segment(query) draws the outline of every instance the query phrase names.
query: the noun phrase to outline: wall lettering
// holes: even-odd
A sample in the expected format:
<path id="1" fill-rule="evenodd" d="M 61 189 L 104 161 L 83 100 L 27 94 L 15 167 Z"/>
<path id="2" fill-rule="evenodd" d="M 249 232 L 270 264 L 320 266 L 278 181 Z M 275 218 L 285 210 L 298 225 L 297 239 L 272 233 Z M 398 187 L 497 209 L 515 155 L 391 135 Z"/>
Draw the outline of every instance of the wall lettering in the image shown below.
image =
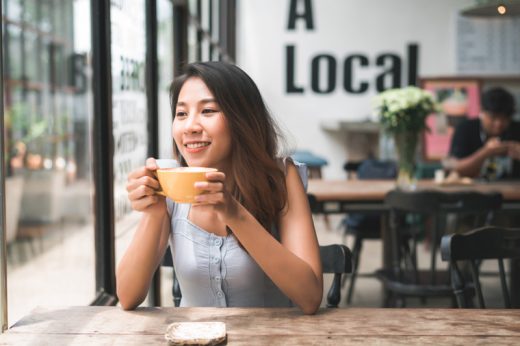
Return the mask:
<path id="1" fill-rule="evenodd" d="M 303 87 L 297 86 L 295 80 L 295 71 L 296 67 L 295 56 L 294 57 L 295 51 L 295 47 L 290 45 L 286 47 L 286 89 L 287 93 L 303 93 L 304 91 Z"/>
<path id="2" fill-rule="evenodd" d="M 323 55 L 318 55 L 312 59 L 311 68 L 311 86 L 313 91 L 317 93 L 324 94 L 330 93 L 335 90 L 336 84 L 336 67 L 337 63 L 334 57 L 330 55 L 322 54 Z M 320 66 L 325 66 L 326 74 L 326 80 L 327 82 L 325 88 L 321 89 L 319 84 L 320 80 L 321 71 Z M 322 61 L 325 63 L 320 64 L 320 61 Z"/>
<path id="3" fill-rule="evenodd" d="M 407 45 L 406 58 L 394 53 L 381 53 L 372 58 L 360 53 L 349 55 L 342 59 L 343 72 L 339 72 L 343 79 L 343 88 L 345 92 L 353 94 L 362 94 L 366 92 L 372 87 L 379 92 L 392 88 L 403 87 L 403 71 L 407 72 L 407 85 L 417 85 L 419 46 L 414 43 Z M 287 45 L 285 50 L 286 54 L 286 93 L 291 94 L 304 94 L 308 88 L 304 80 L 310 81 L 310 91 L 319 94 L 328 94 L 336 91 L 338 72 L 338 58 L 329 54 L 316 54 L 310 61 L 309 72 L 308 76 L 298 76 L 296 72 L 297 52 L 296 45 Z M 374 80 L 356 80 L 356 70 L 365 69 L 372 66 L 381 68 L 379 73 L 374 76 Z M 403 70 L 403 60 L 407 68 Z"/>
<path id="4" fill-rule="evenodd" d="M 290 3 L 288 23 L 287 30 L 295 30 L 296 20 L 300 19 L 304 21 L 306 29 L 309 30 L 314 30 L 314 25 L 312 7 L 312 0 L 291 0 Z M 298 12 L 297 7 L 300 2 L 303 6 L 303 11 Z"/>
<path id="5" fill-rule="evenodd" d="M 358 54 L 354 54 L 346 58 L 344 62 L 344 90 L 349 93 L 357 94 L 361 94 L 367 91 L 369 87 L 369 83 L 366 81 L 360 81 L 356 87 L 354 84 L 354 70 L 353 63 L 357 61 L 360 67 L 365 67 L 369 65 L 369 61 L 367 57 L 363 55 Z"/>

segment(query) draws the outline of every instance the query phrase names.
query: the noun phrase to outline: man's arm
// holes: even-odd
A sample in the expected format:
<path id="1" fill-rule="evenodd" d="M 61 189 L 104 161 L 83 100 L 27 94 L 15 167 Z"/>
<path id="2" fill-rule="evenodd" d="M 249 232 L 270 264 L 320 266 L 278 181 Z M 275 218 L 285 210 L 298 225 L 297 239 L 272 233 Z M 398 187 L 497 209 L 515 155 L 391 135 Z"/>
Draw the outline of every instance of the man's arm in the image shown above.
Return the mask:
<path id="1" fill-rule="evenodd" d="M 451 162 L 452 166 L 451 168 L 461 176 L 470 177 L 477 177 L 481 170 L 482 165 L 487 158 L 493 156 L 506 154 L 512 145 L 501 141 L 498 137 L 488 139 L 484 146 L 479 149 L 472 154 L 466 157 L 457 159 L 453 158 Z"/>
<path id="2" fill-rule="evenodd" d="M 520 142 L 516 141 L 510 141 L 506 144 L 508 145 L 508 149 L 507 153 L 509 157 L 510 157 L 514 160 L 519 160 L 520 162 Z"/>

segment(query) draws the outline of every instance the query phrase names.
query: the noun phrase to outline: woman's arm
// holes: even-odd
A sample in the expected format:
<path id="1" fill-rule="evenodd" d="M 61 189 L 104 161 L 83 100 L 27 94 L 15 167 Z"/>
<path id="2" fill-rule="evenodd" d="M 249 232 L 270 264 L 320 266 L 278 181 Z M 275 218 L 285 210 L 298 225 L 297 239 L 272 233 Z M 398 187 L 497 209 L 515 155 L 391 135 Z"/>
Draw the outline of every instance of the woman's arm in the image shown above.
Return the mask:
<path id="1" fill-rule="evenodd" d="M 169 218 L 164 197 L 155 194 L 155 191 L 159 186 L 152 173 L 156 169 L 154 161 L 148 159 L 147 166 L 130 173 L 127 188 L 129 197 L 133 209 L 142 212 L 141 220 L 130 244 L 119 264 L 116 273 L 117 295 L 124 310 L 135 309 L 146 297 L 153 274 L 159 265 L 167 247 L 170 228 Z"/>
<path id="2" fill-rule="evenodd" d="M 219 217 L 233 232 L 240 242 L 257 263 L 284 294 L 301 308 L 304 313 L 309 314 L 315 313 L 320 305 L 323 293 L 323 282 L 319 248 L 307 198 L 300 178 L 296 168 L 292 163 L 287 163 L 287 185 L 288 199 L 285 212 L 281 218 L 279 226 L 281 243 L 276 240 L 243 206 L 226 194 L 221 192 L 199 196 L 200 202 L 214 204 Z M 199 187 L 209 189 L 209 186 L 202 183 Z"/>

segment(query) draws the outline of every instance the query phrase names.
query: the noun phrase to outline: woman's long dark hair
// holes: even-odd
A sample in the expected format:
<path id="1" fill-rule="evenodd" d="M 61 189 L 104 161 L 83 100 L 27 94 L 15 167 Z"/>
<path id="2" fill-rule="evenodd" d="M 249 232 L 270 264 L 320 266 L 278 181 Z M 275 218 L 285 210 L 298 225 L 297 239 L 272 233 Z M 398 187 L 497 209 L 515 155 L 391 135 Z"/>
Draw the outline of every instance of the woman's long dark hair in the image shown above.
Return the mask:
<path id="1" fill-rule="evenodd" d="M 260 93 L 255 83 L 243 70 L 232 64 L 221 62 L 191 63 L 184 68 L 184 73 L 173 81 L 170 91 L 170 99 L 172 111 L 174 117 L 180 91 L 183 85 L 189 78 L 198 77 L 204 82 L 215 98 L 227 120 L 231 136 L 231 154 L 230 171 L 235 183 L 233 194 L 257 219 L 267 230 L 271 232 L 272 225 L 277 225 L 279 217 L 287 202 L 287 191 L 284 172 L 277 159 L 279 130 L 268 111 Z M 174 143 L 174 153 L 182 165 L 187 165 Z"/>

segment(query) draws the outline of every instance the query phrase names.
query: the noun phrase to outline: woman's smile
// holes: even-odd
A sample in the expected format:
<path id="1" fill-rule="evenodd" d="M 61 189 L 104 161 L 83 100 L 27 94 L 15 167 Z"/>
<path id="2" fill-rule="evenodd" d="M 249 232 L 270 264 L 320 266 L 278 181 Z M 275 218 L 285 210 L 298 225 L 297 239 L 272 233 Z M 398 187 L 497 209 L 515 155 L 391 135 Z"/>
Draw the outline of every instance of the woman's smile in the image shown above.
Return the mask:
<path id="1" fill-rule="evenodd" d="M 203 151 L 209 147 L 211 143 L 212 142 L 192 142 L 188 143 L 185 143 L 184 146 L 186 152 L 191 153 L 198 153 Z"/>

